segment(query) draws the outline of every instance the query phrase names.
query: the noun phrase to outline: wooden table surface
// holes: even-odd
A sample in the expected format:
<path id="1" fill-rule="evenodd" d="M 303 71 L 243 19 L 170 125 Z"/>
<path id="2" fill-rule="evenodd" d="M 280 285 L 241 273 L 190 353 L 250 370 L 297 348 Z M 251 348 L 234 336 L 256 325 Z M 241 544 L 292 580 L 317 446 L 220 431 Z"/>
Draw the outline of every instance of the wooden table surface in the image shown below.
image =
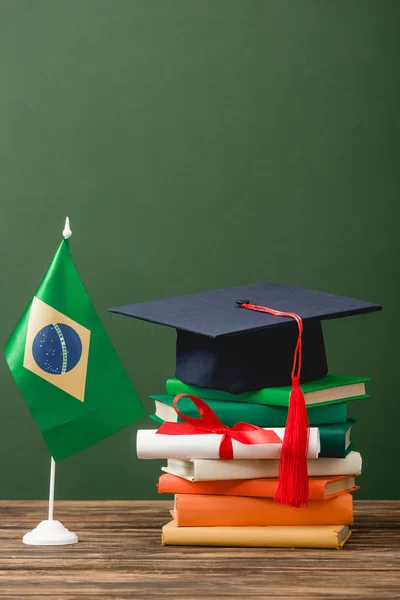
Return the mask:
<path id="1" fill-rule="evenodd" d="M 48 547 L 24 546 L 21 536 L 46 516 L 47 503 L 43 501 L 0 501 L 0 598 L 72 600 L 87 598 L 128 599 L 203 599 L 232 598 L 243 600 L 250 598 L 349 598 L 353 599 L 386 598 L 400 598 L 400 502 L 356 501 L 355 506 L 355 525 L 353 535 L 343 550 L 318 550 L 290 549 L 162 547 L 160 532 L 162 525 L 170 520 L 168 512 L 171 503 L 163 501 L 136 501 L 56 502 L 55 517 L 79 535 L 80 543 L 74 546 Z"/>

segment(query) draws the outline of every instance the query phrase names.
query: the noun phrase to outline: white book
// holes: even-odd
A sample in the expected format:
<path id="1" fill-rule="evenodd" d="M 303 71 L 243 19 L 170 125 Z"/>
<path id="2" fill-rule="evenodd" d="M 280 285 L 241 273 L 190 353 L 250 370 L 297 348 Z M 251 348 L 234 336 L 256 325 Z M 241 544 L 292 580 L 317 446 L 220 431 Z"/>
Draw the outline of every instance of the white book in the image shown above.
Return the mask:
<path id="1" fill-rule="evenodd" d="M 160 434 L 155 430 L 138 430 L 137 435 L 137 454 L 139 459 L 219 459 L 219 449 L 223 434 L 206 434 L 172 435 Z M 274 432 L 281 441 L 277 443 L 253 444 L 244 444 L 232 439 L 234 460 L 243 459 L 279 459 L 281 451 L 285 428 L 269 428 L 265 428 L 265 430 Z M 308 452 L 308 458 L 317 459 L 320 449 L 319 428 L 310 428 Z"/>
<path id="2" fill-rule="evenodd" d="M 279 460 L 215 460 L 193 459 L 189 460 L 179 459 L 169 459 L 166 467 L 162 467 L 162 471 L 178 476 L 191 481 L 231 480 L 242 479 L 278 478 L 278 470 Z M 311 477 L 341 475 L 361 475 L 362 461 L 360 453 L 352 451 L 344 458 L 323 458 L 308 460 L 308 475 Z"/>

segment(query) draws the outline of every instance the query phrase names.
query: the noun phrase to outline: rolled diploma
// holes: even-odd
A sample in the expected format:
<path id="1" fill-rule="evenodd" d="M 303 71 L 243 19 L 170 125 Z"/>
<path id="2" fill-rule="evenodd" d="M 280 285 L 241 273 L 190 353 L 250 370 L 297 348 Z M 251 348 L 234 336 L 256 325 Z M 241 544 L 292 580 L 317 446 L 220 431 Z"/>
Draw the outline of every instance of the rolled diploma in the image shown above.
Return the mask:
<path id="1" fill-rule="evenodd" d="M 219 459 L 219 448 L 223 434 L 205 434 L 175 435 L 157 434 L 157 430 L 138 430 L 137 435 L 137 454 L 139 459 L 166 459 L 170 458 L 189 459 Z M 280 457 L 282 444 L 244 444 L 232 439 L 233 449 L 233 455 L 235 459 L 276 459 Z M 307 458 L 317 458 L 320 451 L 320 437 L 318 428 L 310 428 L 309 444 Z M 274 431 L 283 441 L 285 428 L 263 428 Z"/>

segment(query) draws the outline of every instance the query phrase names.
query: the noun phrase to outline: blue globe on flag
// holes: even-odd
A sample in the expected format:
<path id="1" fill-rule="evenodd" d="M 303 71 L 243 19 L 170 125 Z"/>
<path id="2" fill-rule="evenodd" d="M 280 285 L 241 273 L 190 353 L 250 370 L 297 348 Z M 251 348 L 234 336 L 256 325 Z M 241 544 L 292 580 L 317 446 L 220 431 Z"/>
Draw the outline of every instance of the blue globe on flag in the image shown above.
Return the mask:
<path id="1" fill-rule="evenodd" d="M 63 323 L 53 323 L 42 328 L 35 337 L 32 346 L 32 354 L 35 361 L 39 368 L 48 373 L 54 375 L 61 375 L 69 372 L 78 364 L 82 354 L 82 342 L 77 332 L 71 327 Z"/>

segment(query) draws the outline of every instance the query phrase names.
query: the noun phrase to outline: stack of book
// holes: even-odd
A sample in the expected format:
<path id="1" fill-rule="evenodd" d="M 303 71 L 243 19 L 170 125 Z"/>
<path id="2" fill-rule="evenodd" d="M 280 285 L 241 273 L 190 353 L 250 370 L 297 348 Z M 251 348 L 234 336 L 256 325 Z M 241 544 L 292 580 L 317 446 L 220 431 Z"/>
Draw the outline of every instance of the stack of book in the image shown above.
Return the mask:
<path id="1" fill-rule="evenodd" d="M 169 459 L 158 482 L 158 492 L 175 494 L 173 520 L 163 527 L 162 538 L 165 545 L 249 546 L 340 548 L 351 535 L 350 527 L 353 521 L 352 491 L 356 490 L 355 477 L 361 473 L 361 455 L 353 449 L 350 436 L 356 420 L 348 417 L 346 404 L 351 400 L 367 398 L 365 388 L 366 378 L 329 376 L 302 385 L 310 424 L 310 437 L 308 453 L 309 499 L 307 506 L 292 508 L 275 502 L 274 497 L 278 483 L 279 443 L 246 446 L 234 441 L 234 459 L 220 460 L 218 451 L 221 435 L 213 434 L 171 435 L 158 434 L 152 430 L 138 431 L 137 449 L 139 458 Z M 189 385 L 175 378 L 167 381 L 165 395 L 150 396 L 155 402 L 155 412 L 152 419 L 159 423 L 183 421 L 173 407 L 175 395 L 187 394 L 202 398 L 225 426 L 232 427 L 241 421 L 271 430 L 283 439 L 291 387 L 284 386 L 237 394 Z M 190 418 L 198 417 L 198 411 L 188 395 L 179 398 L 179 413 Z"/>
<path id="2" fill-rule="evenodd" d="M 365 379 L 329 375 L 321 321 L 378 311 L 381 305 L 297 287 L 267 282 L 121 306 L 111 310 L 116 313 L 175 328 L 177 332 L 175 378 L 167 381 L 165 395 L 153 397 L 156 403 L 155 419 L 162 422 L 158 430 L 138 431 L 138 458 L 169 459 L 159 483 L 159 492 L 176 494 L 172 521 L 163 528 L 163 544 L 239 546 L 341 547 L 349 537 L 353 516 L 351 491 L 355 489 L 355 476 L 361 473 L 361 455 L 351 447 L 350 436 L 354 420 L 347 418 L 347 401 L 365 397 Z"/>

